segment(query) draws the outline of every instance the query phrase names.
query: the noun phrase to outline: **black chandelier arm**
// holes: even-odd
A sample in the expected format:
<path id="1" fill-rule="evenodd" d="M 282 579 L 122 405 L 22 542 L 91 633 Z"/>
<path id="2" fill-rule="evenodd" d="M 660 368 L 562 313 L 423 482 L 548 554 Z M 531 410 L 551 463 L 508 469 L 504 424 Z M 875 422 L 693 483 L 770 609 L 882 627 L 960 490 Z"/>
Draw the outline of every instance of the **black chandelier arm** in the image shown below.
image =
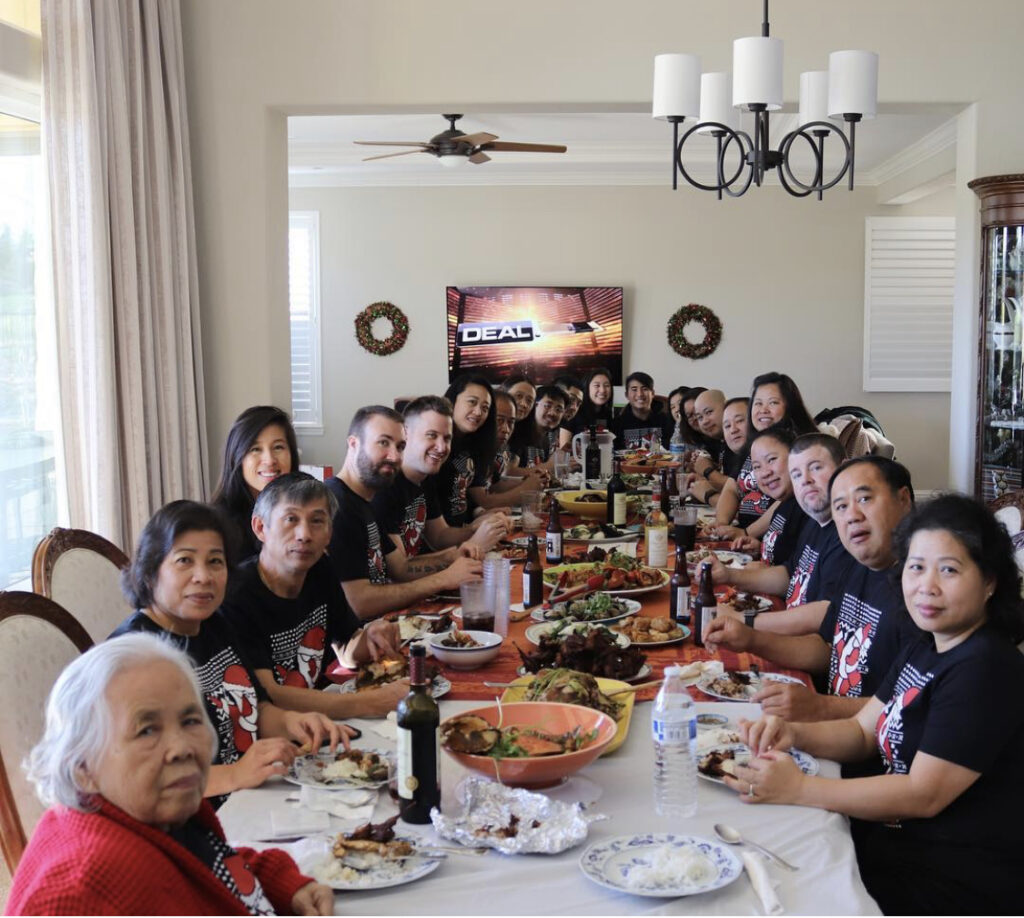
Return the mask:
<path id="1" fill-rule="evenodd" d="M 816 192 L 820 194 L 836 185 L 853 167 L 853 147 L 841 129 L 828 122 L 819 121 L 806 123 L 784 137 L 779 148 L 780 162 L 777 167 L 780 181 L 789 193 L 801 197 Z M 814 181 L 810 184 L 804 183 L 794 175 L 790 162 L 790 154 L 792 145 L 799 136 L 806 141 L 814 154 L 816 164 Z M 828 182 L 824 183 L 824 138 L 829 133 L 836 135 L 842 142 L 845 148 L 845 157 L 841 170 Z M 794 187 L 801 189 L 795 192 Z"/>
<path id="2" fill-rule="evenodd" d="M 736 198 L 740 197 L 748 191 L 754 179 L 754 168 L 748 167 L 746 171 L 746 177 L 745 181 L 740 189 L 735 191 L 732 187 L 732 182 L 723 187 L 723 191 L 730 196 Z M 747 158 L 753 150 L 753 142 L 749 135 L 742 131 L 736 131 L 737 137 L 741 138 L 740 147 L 742 158 L 741 170 L 746 163 Z M 746 141 L 746 151 L 744 152 L 742 140 Z"/>
<path id="3" fill-rule="evenodd" d="M 724 124 L 717 122 L 702 122 L 689 129 L 680 140 L 675 151 L 675 166 L 689 184 L 701 190 L 714 191 L 728 190 L 740 177 L 746 164 L 747 154 L 752 145 L 749 135 L 742 131 L 735 131 Z M 687 172 L 682 160 L 683 148 L 687 141 L 698 129 L 714 129 L 715 133 L 720 132 L 719 143 L 720 152 L 716 172 L 719 177 L 719 184 L 711 185 L 698 181 Z M 724 177 L 723 161 L 728 150 L 733 141 L 738 144 L 740 156 L 740 161 L 735 172 L 727 182 L 722 181 Z M 722 138 L 727 138 L 722 144 Z M 749 186 L 749 177 L 746 185 Z"/>

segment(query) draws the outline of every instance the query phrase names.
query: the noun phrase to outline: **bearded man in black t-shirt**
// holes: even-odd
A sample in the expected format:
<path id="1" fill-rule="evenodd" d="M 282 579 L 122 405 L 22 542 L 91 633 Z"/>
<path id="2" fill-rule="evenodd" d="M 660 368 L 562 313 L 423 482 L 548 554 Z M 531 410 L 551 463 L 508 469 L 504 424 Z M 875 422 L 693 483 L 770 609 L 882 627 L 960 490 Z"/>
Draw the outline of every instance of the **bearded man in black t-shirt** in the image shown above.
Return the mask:
<path id="1" fill-rule="evenodd" d="M 765 687 L 752 699 L 761 703 L 763 711 L 798 722 L 853 717 L 878 688 L 906 641 L 916 639 L 917 629 L 903 611 L 902 600 L 889 577 L 895 560 L 893 531 L 914 505 L 910 473 L 896 461 L 865 455 L 846 462 L 834 474 L 830 483 L 830 505 L 842 544 L 851 557 L 837 579 L 831 602 L 816 632 L 795 636 L 759 632 L 732 619 L 716 618 L 709 627 L 705 641 L 710 650 L 720 645 L 734 651 L 753 653 L 786 667 L 827 675 L 830 695 L 820 695 L 803 686 L 776 684 Z"/>

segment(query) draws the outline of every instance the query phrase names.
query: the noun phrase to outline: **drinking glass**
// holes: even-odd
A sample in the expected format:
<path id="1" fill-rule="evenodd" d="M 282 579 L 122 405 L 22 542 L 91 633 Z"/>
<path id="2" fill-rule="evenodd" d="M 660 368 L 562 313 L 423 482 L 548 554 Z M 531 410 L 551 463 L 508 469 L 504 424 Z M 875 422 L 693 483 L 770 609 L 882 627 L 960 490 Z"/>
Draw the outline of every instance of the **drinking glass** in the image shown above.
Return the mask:
<path id="1" fill-rule="evenodd" d="M 567 452 L 560 450 L 556 450 L 553 454 L 554 472 L 554 476 L 557 482 L 564 485 L 569 474 L 571 463 L 571 457 Z"/>
<path id="2" fill-rule="evenodd" d="M 528 534 L 540 532 L 545 523 L 541 515 L 543 495 L 541 491 L 528 491 L 522 493 L 521 499 L 522 507 L 522 530 Z"/>
<path id="3" fill-rule="evenodd" d="M 460 596 L 462 607 L 462 621 L 464 630 L 474 630 L 494 632 L 495 620 L 493 601 L 494 593 L 492 585 L 481 580 L 464 583 L 460 585 Z"/>
<path id="4" fill-rule="evenodd" d="M 673 514 L 674 530 L 674 537 L 677 548 L 682 545 L 687 552 L 694 550 L 696 538 L 697 507 L 683 505 Z"/>

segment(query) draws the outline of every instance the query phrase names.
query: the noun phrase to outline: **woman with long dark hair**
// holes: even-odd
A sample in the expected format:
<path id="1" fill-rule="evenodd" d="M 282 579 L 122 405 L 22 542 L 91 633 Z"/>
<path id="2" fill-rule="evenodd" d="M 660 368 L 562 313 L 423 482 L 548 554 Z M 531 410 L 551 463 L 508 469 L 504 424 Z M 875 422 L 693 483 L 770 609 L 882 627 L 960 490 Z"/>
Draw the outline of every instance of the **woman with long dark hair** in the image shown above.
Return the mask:
<path id="1" fill-rule="evenodd" d="M 472 522 L 472 512 L 468 491 L 470 486 L 486 486 L 489 481 L 497 445 L 496 423 L 491 386 L 486 378 L 478 374 L 466 373 L 455 379 L 446 391 L 445 396 L 453 406 L 454 431 L 451 453 L 438 475 L 438 492 L 441 498 L 444 516 L 450 526 L 462 526 Z"/>
<path id="2" fill-rule="evenodd" d="M 299 471 L 299 454 L 295 432 L 288 414 L 275 406 L 254 406 L 243 411 L 234 422 L 226 440 L 221 477 L 211 501 L 234 523 L 242 557 L 259 552 L 260 545 L 251 528 L 251 516 L 256 497 L 268 484 L 279 476 Z"/>
<path id="3" fill-rule="evenodd" d="M 583 395 L 582 404 L 571 422 L 570 429 L 573 434 L 586 431 L 591 424 L 609 430 L 613 413 L 613 379 L 611 371 L 603 367 L 592 369 L 584 378 Z"/>
<path id="4" fill-rule="evenodd" d="M 975 500 L 960 495 L 944 495 L 920 505 L 897 531 L 897 568 L 906 610 L 923 634 L 904 647 L 876 692 L 854 718 L 812 723 L 789 723 L 772 716 L 753 724 L 740 720 L 744 736 L 757 757 L 724 781 L 750 803 L 777 803 L 815 806 L 859 819 L 855 837 L 861 878 L 885 914 L 1017 914 L 1020 909 L 1020 877 L 1024 869 L 1024 845 L 1019 828 L 1024 806 L 1019 787 L 1020 763 L 1024 757 L 1024 658 L 1015 646 L 1024 635 L 1024 606 L 1011 538 L 989 510 Z M 852 763 L 880 755 L 885 774 L 865 778 L 835 779 L 804 776 L 785 751 L 794 747 L 833 760 Z"/>

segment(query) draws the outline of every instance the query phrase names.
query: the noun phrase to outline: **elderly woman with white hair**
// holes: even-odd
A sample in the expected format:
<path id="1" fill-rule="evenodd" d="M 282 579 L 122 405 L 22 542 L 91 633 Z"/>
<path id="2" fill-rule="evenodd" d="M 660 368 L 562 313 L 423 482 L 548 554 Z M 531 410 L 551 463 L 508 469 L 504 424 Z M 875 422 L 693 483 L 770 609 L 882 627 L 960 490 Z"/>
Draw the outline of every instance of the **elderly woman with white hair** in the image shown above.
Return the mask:
<path id="1" fill-rule="evenodd" d="M 7 906 L 10 914 L 330 914 L 334 906 L 332 890 L 302 875 L 288 854 L 275 848 L 261 852 L 229 846 L 210 803 L 202 798 L 216 742 L 194 672 L 186 655 L 154 635 L 130 634 L 99 644 L 74 661 L 60 676 L 47 703 L 45 734 L 25 763 L 40 798 L 49 807 L 34 832 L 16 872 Z"/>

